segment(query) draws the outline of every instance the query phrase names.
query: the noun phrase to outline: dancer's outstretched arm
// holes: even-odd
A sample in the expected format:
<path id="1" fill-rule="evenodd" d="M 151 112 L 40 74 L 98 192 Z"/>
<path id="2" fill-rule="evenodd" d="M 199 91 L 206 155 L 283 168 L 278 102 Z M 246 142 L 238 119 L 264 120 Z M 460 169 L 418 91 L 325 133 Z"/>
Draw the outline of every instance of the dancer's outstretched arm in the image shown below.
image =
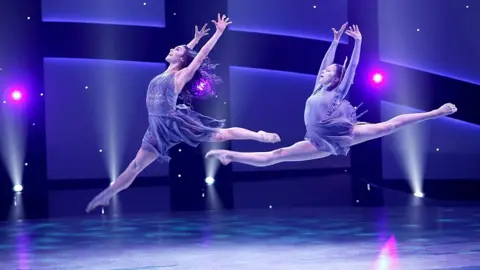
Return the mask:
<path id="1" fill-rule="evenodd" d="M 218 21 L 211 20 L 216 26 L 216 32 L 209 40 L 201 49 L 192 62 L 185 68 L 181 70 L 176 74 L 175 78 L 176 90 L 181 91 L 186 83 L 192 79 L 195 73 L 201 65 L 215 45 L 221 36 L 228 25 L 232 23 L 226 15 L 221 16 L 218 13 Z"/>
<path id="2" fill-rule="evenodd" d="M 337 88 L 341 96 L 341 101 L 345 98 L 348 93 L 350 87 L 353 82 L 355 75 L 356 69 L 359 63 L 360 55 L 361 48 L 362 36 L 357 25 L 352 25 L 345 33 L 355 39 L 355 44 L 351 59 L 347 69 L 346 70 L 341 82 Z"/>
<path id="3" fill-rule="evenodd" d="M 210 30 L 210 29 L 205 27 L 207 27 L 207 24 L 203 24 L 205 25 L 199 30 L 197 25 L 195 25 L 195 32 L 194 37 L 187 45 L 188 48 L 192 50 L 193 50 L 198 43 L 203 37 L 208 35 Z"/>
<path id="4" fill-rule="evenodd" d="M 333 64 L 337 47 L 341 37 L 346 28 L 348 23 L 344 23 L 338 32 L 335 28 L 331 28 L 334 34 L 334 38 L 332 42 L 323 59 L 319 69 L 316 81 L 315 88 L 316 89 L 319 84 L 318 82 L 319 82 L 321 75 L 322 71 L 328 67 L 329 65 Z"/>

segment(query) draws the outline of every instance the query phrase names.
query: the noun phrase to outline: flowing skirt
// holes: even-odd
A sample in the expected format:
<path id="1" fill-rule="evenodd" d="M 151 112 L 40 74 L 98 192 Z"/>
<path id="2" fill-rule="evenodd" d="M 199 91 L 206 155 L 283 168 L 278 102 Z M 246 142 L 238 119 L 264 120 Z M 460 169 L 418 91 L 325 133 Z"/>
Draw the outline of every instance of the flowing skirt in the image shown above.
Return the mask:
<path id="1" fill-rule="evenodd" d="M 176 110 L 164 115 L 149 115 L 149 126 L 142 140 L 142 148 L 148 151 L 155 152 L 158 156 L 158 161 L 165 162 L 169 162 L 170 158 L 168 152 L 170 148 L 182 142 L 194 147 L 198 146 L 202 142 L 210 141 L 211 137 L 225 124 L 225 120 L 218 120 L 201 114 L 192 110 L 188 107 L 184 105 L 177 105 Z"/>
<path id="2" fill-rule="evenodd" d="M 347 101 L 344 99 L 330 117 L 320 122 L 306 126 L 307 133 L 306 131 L 305 139 L 311 143 L 320 151 L 327 152 L 333 155 L 347 155 L 353 142 L 354 136 L 353 130 L 356 124 L 364 124 L 357 121 L 357 119 L 367 111 L 357 116 L 356 110 L 363 104 L 360 104 L 356 109 Z"/>

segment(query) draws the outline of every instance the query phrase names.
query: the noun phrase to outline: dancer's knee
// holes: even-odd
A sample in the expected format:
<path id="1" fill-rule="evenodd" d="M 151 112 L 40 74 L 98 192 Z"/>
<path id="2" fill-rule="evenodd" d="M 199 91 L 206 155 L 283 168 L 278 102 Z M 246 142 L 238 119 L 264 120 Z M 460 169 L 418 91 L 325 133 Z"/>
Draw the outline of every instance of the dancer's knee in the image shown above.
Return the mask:
<path id="1" fill-rule="evenodd" d="M 212 135 L 211 140 L 213 142 L 221 142 L 229 140 L 231 137 L 230 131 L 227 129 L 220 129 Z"/>
<path id="2" fill-rule="evenodd" d="M 360 126 L 360 128 L 363 132 L 362 133 L 372 138 L 368 138 L 371 139 L 385 136 L 391 134 L 395 129 L 395 125 L 394 123 L 390 121 L 380 123 L 367 125 L 363 126 Z"/>
<path id="3" fill-rule="evenodd" d="M 354 132 L 355 133 L 353 145 L 354 145 L 375 139 L 383 137 L 389 135 L 395 131 L 396 125 L 389 121 L 381 122 L 381 123 L 361 125 L 355 127 Z"/>
<path id="4" fill-rule="evenodd" d="M 273 151 L 271 151 L 271 158 L 282 158 L 280 157 L 284 156 L 285 150 L 284 148 L 281 148 L 277 149 Z"/>
<path id="5" fill-rule="evenodd" d="M 254 162 L 255 166 L 260 167 L 265 167 L 270 166 L 276 164 L 280 162 L 283 155 L 284 150 L 282 149 L 276 149 L 278 150 L 270 151 L 271 152 L 254 153 L 254 158 L 251 159 L 255 161 Z"/>
<path id="6" fill-rule="evenodd" d="M 389 135 L 394 132 L 397 128 L 397 123 L 396 125 L 395 121 L 388 121 L 383 123 L 382 124 L 380 130 L 380 134 L 383 135 Z"/>
<path id="7" fill-rule="evenodd" d="M 267 154 L 264 159 L 265 166 L 269 166 L 280 162 L 285 155 L 285 150 L 284 148 L 280 148 L 267 153 Z"/>
<path id="8" fill-rule="evenodd" d="M 134 175 L 138 175 L 144 168 L 145 166 L 140 163 L 140 162 L 135 159 L 129 164 L 129 165 L 126 170 L 128 172 Z"/>

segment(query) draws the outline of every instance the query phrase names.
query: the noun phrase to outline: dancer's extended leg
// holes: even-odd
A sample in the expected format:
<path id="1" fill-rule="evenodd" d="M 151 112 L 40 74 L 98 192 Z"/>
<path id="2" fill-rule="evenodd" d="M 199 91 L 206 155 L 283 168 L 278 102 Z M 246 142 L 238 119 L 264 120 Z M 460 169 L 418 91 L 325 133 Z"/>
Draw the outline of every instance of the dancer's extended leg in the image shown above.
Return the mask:
<path id="1" fill-rule="evenodd" d="M 135 158 L 128 166 L 124 172 L 115 180 L 113 184 L 96 196 L 87 206 L 86 211 L 89 212 L 99 206 L 108 205 L 109 201 L 114 195 L 127 188 L 131 185 L 140 172 L 144 170 L 147 166 L 151 164 L 157 157 L 156 153 L 152 152 L 142 149 L 140 149 L 137 154 Z"/>
<path id="2" fill-rule="evenodd" d="M 282 148 L 268 152 L 255 152 L 245 153 L 226 150 L 212 150 L 207 153 L 206 158 L 213 157 L 219 159 L 225 166 L 231 162 L 237 162 L 259 167 L 270 166 L 279 163 L 284 162 L 303 161 L 322 158 L 329 156 L 330 153 L 318 151 L 309 141 L 300 141 L 289 147 Z"/>
<path id="3" fill-rule="evenodd" d="M 261 142 L 271 143 L 275 143 L 280 141 L 280 137 L 275 133 L 269 133 L 262 131 L 255 132 L 247 129 L 236 127 L 221 129 L 212 137 L 212 141 L 217 142 L 221 141 L 234 140 L 255 140 Z"/>
<path id="4" fill-rule="evenodd" d="M 397 116 L 387 121 L 381 123 L 371 124 L 358 125 L 354 127 L 354 140 L 353 145 L 359 144 L 367 141 L 389 135 L 395 132 L 404 127 L 424 121 L 437 118 L 443 116 L 449 115 L 455 113 L 457 109 L 454 104 L 447 103 L 437 109 L 428 112 L 420 113 L 405 114 Z"/>

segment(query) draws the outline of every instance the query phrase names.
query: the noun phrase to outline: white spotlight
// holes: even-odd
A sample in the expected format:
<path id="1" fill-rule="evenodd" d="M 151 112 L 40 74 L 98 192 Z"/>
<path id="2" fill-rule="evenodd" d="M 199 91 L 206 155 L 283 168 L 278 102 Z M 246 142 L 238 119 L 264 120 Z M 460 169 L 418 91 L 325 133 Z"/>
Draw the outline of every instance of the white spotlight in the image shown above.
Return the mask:
<path id="1" fill-rule="evenodd" d="M 215 180 L 213 177 L 206 177 L 205 179 L 205 183 L 208 185 L 210 185 L 214 184 Z"/>
<path id="2" fill-rule="evenodd" d="M 22 192 L 23 190 L 23 186 L 21 185 L 14 185 L 13 190 L 15 192 Z"/>
<path id="3" fill-rule="evenodd" d="M 421 192 L 416 192 L 415 191 L 414 196 L 422 198 L 423 196 L 424 198 L 424 194 Z"/>

